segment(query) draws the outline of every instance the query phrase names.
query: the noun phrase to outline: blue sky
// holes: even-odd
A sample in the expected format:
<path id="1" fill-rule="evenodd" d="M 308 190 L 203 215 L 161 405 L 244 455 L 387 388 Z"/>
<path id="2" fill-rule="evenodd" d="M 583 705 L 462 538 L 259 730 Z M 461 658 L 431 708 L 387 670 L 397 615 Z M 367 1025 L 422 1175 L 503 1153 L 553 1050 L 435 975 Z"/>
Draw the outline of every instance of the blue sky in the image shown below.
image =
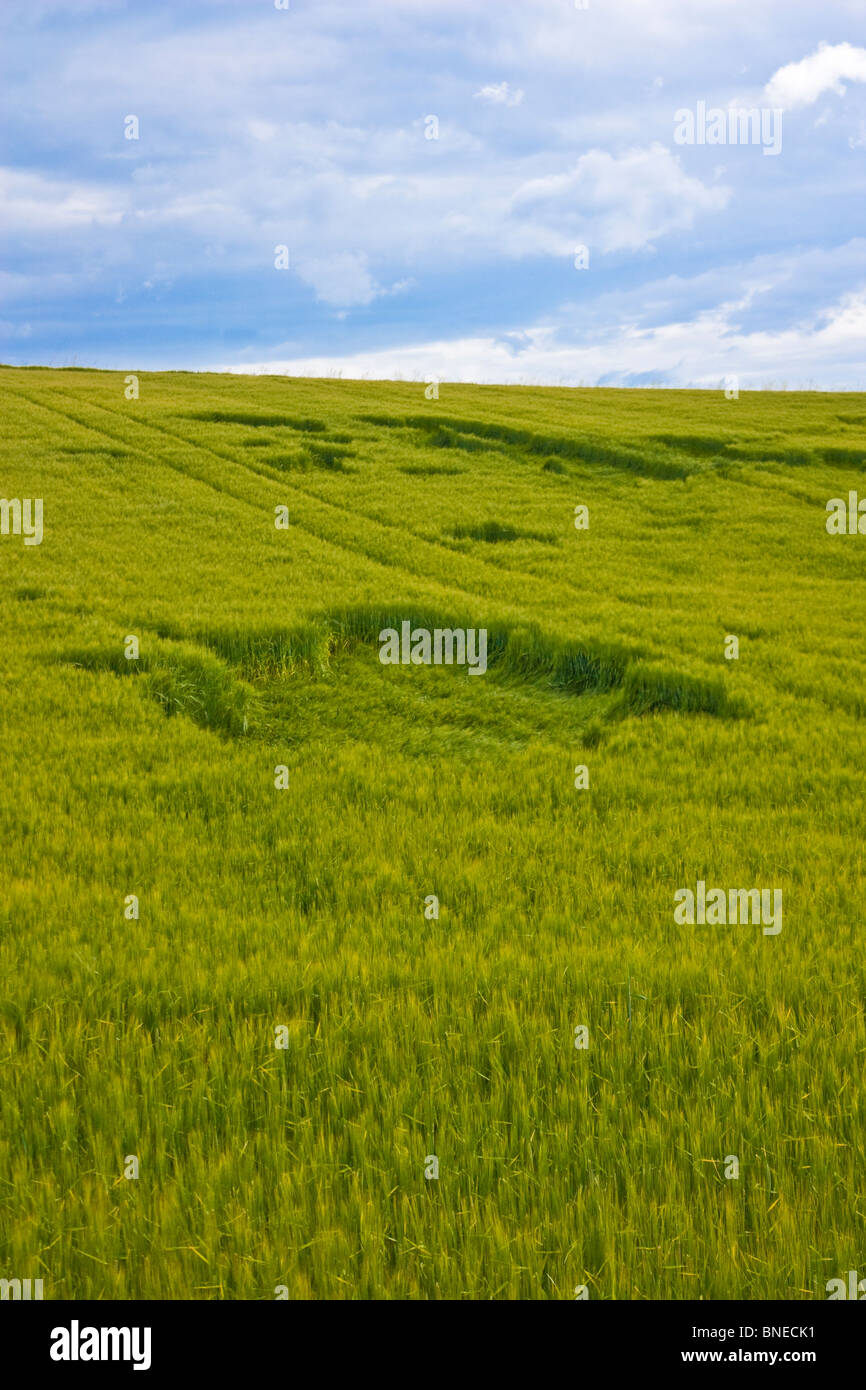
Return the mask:
<path id="1" fill-rule="evenodd" d="M 123 370 L 177 368 L 469 381 L 717 387 L 730 375 L 744 387 L 866 388 L 866 10 L 861 0 L 590 0 L 585 10 L 570 0 L 290 0 L 286 11 L 269 0 L 101 0 L 3 0 L 0 15 L 3 145 L 0 160 L 0 360 L 10 363 L 80 364 Z M 713 110 L 755 109 L 778 121 L 782 147 L 770 154 L 761 143 L 681 143 L 675 131 L 700 103 Z M 275 268 L 277 246 L 288 247 L 288 269 Z M 128 116 L 138 117 L 138 140 L 125 138 Z"/>

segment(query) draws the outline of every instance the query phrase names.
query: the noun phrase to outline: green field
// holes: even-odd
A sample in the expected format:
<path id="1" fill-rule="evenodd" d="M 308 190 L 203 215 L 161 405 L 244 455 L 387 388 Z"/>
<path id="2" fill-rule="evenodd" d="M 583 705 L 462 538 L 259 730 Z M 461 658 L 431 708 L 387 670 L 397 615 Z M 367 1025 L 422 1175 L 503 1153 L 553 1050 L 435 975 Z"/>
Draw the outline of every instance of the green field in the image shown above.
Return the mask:
<path id="1" fill-rule="evenodd" d="M 427 401 L 423 384 L 141 373 L 139 400 L 124 399 L 124 373 L 5 368 L 0 373 L 4 443 L 0 497 L 44 499 L 43 544 L 0 535 L 0 972 L 0 1275 L 44 1279 L 45 1298 L 273 1299 L 279 1285 L 293 1298 L 572 1299 L 583 1284 L 591 1299 L 826 1298 L 826 1280 L 866 1269 L 864 948 L 866 536 L 827 534 L 825 503 L 866 489 L 866 397 L 860 395 L 588 390 L 447 386 Z M 408 619 L 414 626 L 488 629 L 489 670 L 380 663 L 378 632 Z M 674 894 L 702 879 L 710 887 L 783 890 L 783 929 L 677 923 Z"/>

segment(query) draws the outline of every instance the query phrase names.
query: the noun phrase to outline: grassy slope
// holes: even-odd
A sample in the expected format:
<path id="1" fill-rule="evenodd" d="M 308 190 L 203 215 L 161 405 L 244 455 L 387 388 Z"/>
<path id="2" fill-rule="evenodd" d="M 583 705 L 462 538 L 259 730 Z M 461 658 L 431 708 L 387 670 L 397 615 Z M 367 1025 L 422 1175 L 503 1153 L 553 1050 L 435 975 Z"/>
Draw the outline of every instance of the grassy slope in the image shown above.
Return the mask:
<path id="1" fill-rule="evenodd" d="M 43 546 L 0 537 L 0 778 L 2 1034 L 0 1273 L 44 1278 L 47 1297 L 271 1297 L 280 1283 L 295 1297 L 569 1297 L 584 1282 L 593 1297 L 823 1297 L 825 1280 L 864 1265 L 864 954 L 864 539 L 826 535 L 825 501 L 865 487 L 863 397 L 549 390 L 444 386 L 436 403 L 417 385 L 143 374 L 140 401 L 125 401 L 122 374 L 2 369 L 0 395 L 7 434 L 0 495 L 46 499 Z M 386 618 L 488 625 L 498 645 L 487 677 L 380 666 L 372 637 Z M 673 893 L 700 878 L 720 886 L 783 888 L 783 933 L 674 925 Z M 142 639 L 138 667 L 122 659 L 125 634 Z M 725 634 L 740 635 L 740 661 L 723 660 Z M 140 1180 L 123 1179 L 124 1155 L 140 1155 Z M 575 504 L 590 506 L 590 531 L 573 529 Z M 590 766 L 590 791 L 573 789 L 575 764 Z M 141 920 L 123 920 L 128 893 L 140 895 Z M 291 530 L 274 529 L 274 506 L 290 506 Z M 438 923 L 422 915 L 428 893 L 442 900 Z M 740 1156 L 740 1180 L 723 1178 L 726 1154 Z M 572 1045 L 577 1023 L 590 1025 L 589 1051 Z M 274 765 L 285 763 L 291 788 L 274 790 Z M 441 1161 L 439 1182 L 423 1178 L 429 1153 Z M 273 1047 L 278 1024 L 289 1026 L 288 1050 Z"/>

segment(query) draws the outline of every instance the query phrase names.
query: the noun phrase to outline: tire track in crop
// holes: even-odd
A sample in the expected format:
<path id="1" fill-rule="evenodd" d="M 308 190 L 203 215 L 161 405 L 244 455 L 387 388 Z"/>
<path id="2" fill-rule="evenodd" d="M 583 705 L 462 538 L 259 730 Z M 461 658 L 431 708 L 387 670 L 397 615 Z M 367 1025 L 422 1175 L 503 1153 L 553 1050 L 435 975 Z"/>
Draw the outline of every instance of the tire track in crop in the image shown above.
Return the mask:
<path id="1" fill-rule="evenodd" d="M 483 570 L 491 570 L 485 577 L 495 591 L 496 587 L 493 576 L 509 575 L 523 586 L 527 583 L 539 585 L 543 582 L 530 570 L 513 566 L 496 559 L 464 551 L 438 538 L 416 530 L 403 523 L 390 522 L 350 504 L 322 497 L 319 492 L 294 481 L 287 485 L 320 506 L 344 513 L 353 519 L 362 518 L 372 526 L 395 532 L 401 537 L 409 536 L 420 545 L 434 548 L 440 558 L 452 563 L 455 556 L 465 557 Z M 286 475 L 278 470 L 254 467 L 251 462 L 198 443 L 160 424 L 152 426 L 174 439 L 206 451 L 264 479 L 284 485 Z M 329 538 L 333 544 L 381 563 L 386 563 L 431 583 L 429 576 L 420 570 L 408 568 L 402 561 L 383 561 L 380 554 L 372 554 L 361 545 L 353 546 Z M 585 596 L 585 587 L 558 573 L 555 578 L 556 585 L 580 596 Z M 456 581 L 451 581 L 449 586 L 474 598 L 489 599 L 491 595 L 482 593 Z M 549 608 L 549 596 L 542 595 L 538 601 Z M 519 597 L 508 602 L 522 602 L 522 591 Z M 319 533 L 310 532 L 321 540 Z"/>
<path id="2" fill-rule="evenodd" d="M 275 470 L 266 472 L 231 454 L 200 443 L 157 422 L 138 420 L 134 424 L 152 429 L 172 440 L 226 462 L 242 471 L 291 489 L 320 507 L 334 510 L 353 518 L 361 517 L 372 526 L 410 537 L 420 545 L 432 547 L 443 560 L 466 554 L 455 547 L 405 526 L 383 520 L 348 504 L 326 499 L 295 482 L 286 483 L 285 475 Z M 453 589 L 475 600 L 484 601 L 496 596 L 495 576 L 506 574 L 521 582 L 521 591 L 528 580 L 536 586 L 543 582 L 530 572 L 489 558 L 471 555 L 470 561 L 483 570 L 492 571 L 485 578 L 494 594 L 481 592 L 453 579 L 446 586 L 423 571 L 409 567 L 401 560 L 383 558 L 382 554 L 359 545 L 352 545 L 316 530 L 308 524 L 293 521 L 302 531 L 337 550 L 360 555 L 377 565 L 395 568 L 446 591 Z M 165 458 L 129 444 L 125 438 L 104 430 L 54 406 L 31 398 L 24 393 L 11 391 L 30 403 L 58 413 L 85 428 L 132 449 L 148 460 L 168 466 L 183 475 L 247 505 L 258 505 L 229 488 L 194 474 Z M 128 424 L 129 416 L 118 409 L 95 402 L 88 402 L 89 407 L 119 416 Z M 584 589 L 566 577 L 556 576 L 556 584 L 576 594 L 582 594 Z M 542 606 L 549 607 L 549 596 L 541 595 L 538 601 Z M 522 592 L 508 601 L 519 604 L 524 600 Z M 76 398 L 58 388 L 58 393 L 77 402 Z"/>
<path id="3" fill-rule="evenodd" d="M 424 544 L 436 547 L 443 559 L 455 556 L 468 556 L 473 562 L 483 566 L 489 566 L 497 573 L 504 573 L 519 579 L 539 579 L 531 570 L 508 564 L 492 556 L 483 556 L 451 544 L 437 536 L 431 536 L 406 524 L 388 521 L 356 506 L 331 500 L 323 497 L 316 491 L 298 486 L 299 491 L 321 504 L 334 507 L 347 512 L 354 517 L 362 518 L 372 524 L 387 527 Z M 566 576 L 556 574 L 555 579 L 556 584 L 577 594 L 583 594 L 586 590 Z M 272 477 L 272 473 L 260 473 L 260 476 Z M 261 472 L 257 468 L 250 471 Z"/>
<path id="4" fill-rule="evenodd" d="M 369 563 L 388 572 L 395 569 L 435 590 L 446 598 L 456 592 L 464 594 L 476 603 L 484 602 L 489 597 L 455 581 L 446 584 L 426 573 L 408 567 L 400 561 L 373 553 L 361 546 L 353 546 L 317 529 L 308 522 L 293 520 L 292 525 L 335 552 L 362 557 Z M 167 458 L 130 443 L 124 436 L 112 433 L 58 406 L 10 389 L 10 393 L 50 413 L 55 414 L 97 434 L 120 444 L 153 463 L 169 468 L 190 480 L 259 511 L 259 504 L 227 487 L 193 473 Z M 264 481 L 278 482 L 284 490 L 293 491 L 315 505 L 340 512 L 350 512 L 349 508 L 322 500 L 291 483 L 287 484 L 281 476 L 272 480 L 262 473 L 207 445 L 200 444 L 150 421 L 139 420 L 134 422 L 138 429 L 148 428 L 190 448 L 210 455 Z M 122 415 L 121 411 L 89 401 L 90 407 L 112 415 Z M 389 523 L 374 523 L 383 529 L 400 530 Z M 57 391 L 68 399 L 69 394 Z"/>
<path id="5" fill-rule="evenodd" d="M 454 594 L 465 595 L 476 608 L 485 604 L 494 606 L 487 619 L 508 616 L 502 611 L 508 608 L 525 620 L 540 622 L 543 628 L 552 606 L 549 585 L 519 571 L 507 570 L 519 582 L 503 595 L 502 577 L 507 567 L 471 557 L 488 592 L 482 592 L 453 578 L 446 582 L 404 562 L 322 532 L 308 522 L 293 520 L 292 525 L 336 555 L 360 556 L 370 565 L 391 574 L 395 569 L 406 579 L 422 583 L 427 593 L 413 597 L 401 595 L 398 602 L 436 602 L 443 613 L 454 607 Z M 110 416 L 118 416 L 126 426 L 149 429 L 177 445 L 209 456 L 238 470 L 240 475 L 278 483 L 284 495 L 297 494 L 318 509 L 356 518 L 357 514 L 347 505 L 326 501 L 280 476 L 272 480 L 248 464 L 239 462 L 233 455 L 191 440 L 160 423 L 130 417 L 130 412 L 88 401 L 88 407 Z M 12 392 L 28 402 L 129 448 L 146 459 L 258 511 L 260 504 L 228 487 L 195 473 L 168 458 L 128 443 L 127 439 L 54 404 L 32 398 L 23 392 Z M 453 564 L 457 551 L 416 536 L 415 545 L 422 565 L 425 548 L 439 559 L 444 551 Z M 390 533 L 405 534 L 396 524 L 366 519 L 387 545 Z M 557 584 L 579 593 L 578 587 L 557 578 Z M 76 398 L 58 389 L 55 393 L 76 403 Z M 656 652 L 658 659 L 670 653 Z"/>
<path id="6" fill-rule="evenodd" d="M 361 556 L 377 566 L 400 571 L 446 594 L 455 591 L 465 595 L 476 603 L 493 601 L 524 607 L 527 587 L 535 590 L 535 602 L 540 609 L 550 611 L 550 596 L 536 577 L 475 557 L 471 561 L 482 570 L 490 570 L 482 576 L 489 592 L 480 591 L 456 579 L 449 579 L 447 584 L 424 569 L 407 565 L 404 559 L 389 558 L 376 549 L 371 550 L 362 544 L 353 544 L 316 529 L 308 522 L 293 522 L 317 540 L 346 553 Z M 326 509 L 354 519 L 360 515 L 381 534 L 386 547 L 391 533 L 401 537 L 407 534 L 405 528 L 358 512 L 349 505 L 325 500 L 294 482 L 287 482 L 281 473 L 271 479 L 245 461 L 241 462 L 234 455 L 190 439 L 160 423 L 137 419 L 136 426 L 151 429 L 173 441 L 230 464 L 242 472 L 279 484 L 284 490 L 293 491 L 320 509 Z M 460 553 L 449 547 L 409 531 L 419 548 L 430 547 L 436 558 L 448 558 L 452 561 Z M 251 506 L 258 505 L 226 488 L 216 485 L 167 460 L 157 458 L 185 476 L 194 478 Z M 506 571 L 519 581 L 513 593 L 501 596 L 501 577 Z M 129 416 L 118 409 L 91 402 L 92 407 L 128 422 Z M 124 439 L 105 432 L 107 437 L 125 443 Z"/>
<path id="7" fill-rule="evenodd" d="M 260 504 L 228 487 L 189 471 L 182 466 L 161 454 L 157 454 L 130 442 L 125 436 L 113 433 L 58 406 L 10 389 L 10 394 L 14 394 L 31 405 L 57 415 L 101 437 L 123 445 L 130 452 L 139 455 L 147 461 L 168 469 L 191 481 L 253 509 L 258 512 Z M 223 462 L 230 462 L 241 470 L 265 478 L 254 469 L 243 469 L 236 460 L 204 445 L 200 445 L 151 422 L 139 420 L 135 422 L 137 428 L 149 428 L 191 448 L 209 454 Z M 328 547 L 338 555 L 352 552 L 351 548 L 294 520 L 292 525 L 309 537 Z M 387 569 L 393 568 L 393 562 L 383 560 L 379 557 L 364 555 L 371 563 Z M 88 402 L 89 406 L 111 415 L 121 415 L 121 412 L 94 402 Z M 68 394 L 58 390 L 57 394 L 65 395 L 69 399 Z M 126 424 L 129 417 L 123 416 Z"/>
<path id="8" fill-rule="evenodd" d="M 148 461 L 168 467 L 194 481 L 249 505 L 256 505 L 245 498 L 238 496 L 228 488 L 188 473 L 168 460 L 155 455 L 138 445 L 132 443 L 122 435 L 114 434 L 58 406 L 7 387 L 11 393 L 31 405 L 61 417 L 104 438 L 122 445 L 128 450 L 139 455 Z M 87 402 L 91 408 L 104 409 L 109 413 L 117 413 L 94 402 Z M 57 388 L 55 394 L 62 395 L 69 399 L 68 394 Z"/>
<path id="9" fill-rule="evenodd" d="M 206 451 L 254 475 L 290 488 L 318 506 L 342 513 L 353 520 L 361 518 L 376 528 L 397 534 L 400 538 L 408 536 L 421 545 L 433 548 L 443 560 L 465 553 L 437 539 L 398 523 L 391 522 L 359 509 L 354 505 L 325 498 L 294 480 L 286 485 L 286 475 L 274 469 L 268 471 L 254 467 L 250 461 L 196 442 L 160 424 L 152 426 L 173 439 Z M 326 539 L 351 553 L 356 553 L 381 564 L 386 564 L 441 587 L 438 580 L 432 580 L 426 572 L 406 566 L 403 560 L 384 560 L 379 552 L 372 553 L 361 545 L 352 546 L 343 541 L 334 541 L 332 537 L 321 537 L 320 532 L 310 531 L 319 539 Z M 470 560 L 483 569 L 490 567 L 493 573 L 485 577 L 494 588 L 493 574 L 507 573 L 522 581 L 529 579 L 538 583 L 536 577 L 525 571 L 473 555 Z M 450 581 L 447 587 L 455 589 L 475 599 L 486 599 L 491 597 L 457 581 Z M 569 581 L 564 581 L 565 586 L 576 593 L 582 591 Z M 543 597 L 538 601 L 549 604 L 549 600 Z"/>

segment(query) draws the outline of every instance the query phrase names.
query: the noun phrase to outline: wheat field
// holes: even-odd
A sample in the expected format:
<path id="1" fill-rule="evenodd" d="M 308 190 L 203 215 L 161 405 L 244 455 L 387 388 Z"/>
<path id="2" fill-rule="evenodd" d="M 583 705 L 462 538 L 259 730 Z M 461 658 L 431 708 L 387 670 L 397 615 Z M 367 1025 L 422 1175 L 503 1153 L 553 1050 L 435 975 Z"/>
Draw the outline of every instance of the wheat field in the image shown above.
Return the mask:
<path id="1" fill-rule="evenodd" d="M 136 399 L 123 372 L 2 368 L 3 499 L 43 499 L 43 540 L 0 535 L 1 1020 L 0 1266 L 44 1281 L 47 1299 L 822 1299 L 827 1280 L 864 1265 L 864 840 L 866 536 L 827 532 L 827 501 L 866 493 L 866 399 L 860 395 L 448 386 L 429 400 L 423 384 L 141 372 Z M 487 631 L 488 670 L 381 663 L 380 632 L 412 627 Z M 676 921 L 675 893 L 697 885 L 782 891 L 782 929 Z"/>

